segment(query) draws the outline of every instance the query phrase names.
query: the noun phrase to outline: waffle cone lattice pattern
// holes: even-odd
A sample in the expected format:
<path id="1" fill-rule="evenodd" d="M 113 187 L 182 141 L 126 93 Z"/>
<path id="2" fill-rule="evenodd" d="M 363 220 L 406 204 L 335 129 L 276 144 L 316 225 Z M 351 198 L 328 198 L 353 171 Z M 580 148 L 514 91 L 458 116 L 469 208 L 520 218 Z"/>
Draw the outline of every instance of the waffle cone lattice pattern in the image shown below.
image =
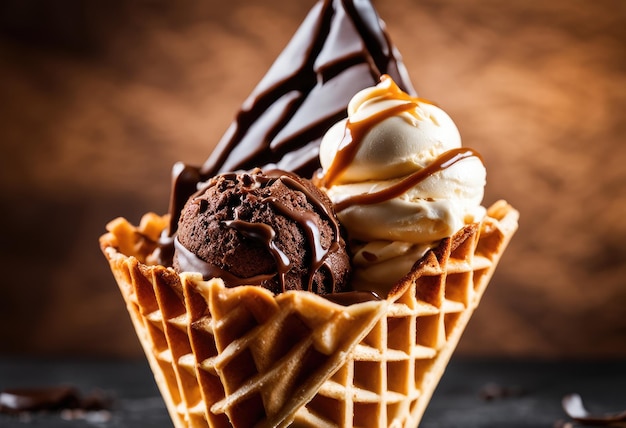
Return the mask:
<path id="1" fill-rule="evenodd" d="M 485 222 L 468 226 L 426 254 L 384 300 L 374 300 L 343 306 L 307 292 L 295 291 L 275 296 L 259 287 L 225 288 L 220 279 L 204 281 L 196 274 L 186 273 L 179 275 L 170 269 L 150 263 L 149 256 L 168 219 L 147 213 L 137 228 L 123 219 L 114 220 L 107 227 L 109 232 L 101 237 L 101 245 L 124 297 L 132 320 L 171 416 L 176 427 L 259 427 L 282 426 L 315 427 L 414 427 L 418 425 L 426 406 L 473 311 L 478 304 L 500 257 L 517 226 L 517 212 L 503 201 L 490 208 Z"/>

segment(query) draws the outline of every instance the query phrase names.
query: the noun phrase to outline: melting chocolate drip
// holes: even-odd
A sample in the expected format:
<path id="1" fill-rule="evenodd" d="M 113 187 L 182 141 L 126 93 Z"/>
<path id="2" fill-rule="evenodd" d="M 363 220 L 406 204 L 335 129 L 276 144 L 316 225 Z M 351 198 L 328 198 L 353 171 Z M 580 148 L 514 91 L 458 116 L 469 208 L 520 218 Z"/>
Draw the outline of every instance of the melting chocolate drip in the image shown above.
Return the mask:
<path id="1" fill-rule="evenodd" d="M 182 207 L 194 191 L 197 183 L 220 173 L 251 169 L 255 167 L 280 169 L 293 172 L 304 177 L 311 177 L 320 166 L 318 157 L 321 138 L 333 124 L 347 115 L 346 108 L 351 97 L 362 89 L 375 85 L 383 74 L 389 74 L 405 92 L 415 93 L 399 54 L 387 35 L 385 28 L 369 0 L 321 0 L 311 10 L 287 46 L 242 106 L 239 112 L 209 158 L 201 168 L 179 164 L 174 169 L 172 197 L 170 203 L 171 222 L 169 234 L 174 234 Z"/>

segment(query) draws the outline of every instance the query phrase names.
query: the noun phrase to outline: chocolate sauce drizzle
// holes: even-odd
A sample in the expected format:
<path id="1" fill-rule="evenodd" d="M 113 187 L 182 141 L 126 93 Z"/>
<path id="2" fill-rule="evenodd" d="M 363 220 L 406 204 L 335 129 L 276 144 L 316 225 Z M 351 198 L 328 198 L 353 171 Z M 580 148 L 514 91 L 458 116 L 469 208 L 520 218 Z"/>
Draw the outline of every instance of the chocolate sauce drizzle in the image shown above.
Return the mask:
<path id="1" fill-rule="evenodd" d="M 324 133 L 336 122 L 346 117 L 346 107 L 354 94 L 363 89 L 377 84 L 382 74 L 389 74 L 402 89 L 411 94 L 415 92 L 397 49 L 391 42 L 378 15 L 369 1 L 347 0 L 320 0 L 311 10 L 291 40 L 270 69 L 245 102 L 211 155 L 201 167 L 178 164 L 174 169 L 170 204 L 171 222 L 168 235 L 174 235 L 181 210 L 188 198 L 195 192 L 197 183 L 220 173 L 251 169 L 255 167 L 280 169 L 294 172 L 303 177 L 311 177 L 319 167 L 319 144 Z"/>
<path id="2" fill-rule="evenodd" d="M 337 289 L 338 279 L 334 271 L 328 263 L 328 255 L 340 249 L 340 225 L 333 212 L 328 209 L 323 202 L 306 187 L 298 176 L 287 171 L 273 170 L 261 175 L 260 170 L 254 170 L 250 173 L 242 173 L 249 182 L 251 188 L 268 187 L 278 180 L 284 185 L 292 190 L 301 192 L 313 207 L 314 211 L 296 211 L 274 196 L 266 196 L 258 202 L 271 206 L 277 213 L 286 217 L 297 223 L 306 236 L 311 260 L 307 278 L 307 290 L 314 292 L 314 275 L 321 269 L 326 269 L 332 281 L 332 289 Z M 264 282 L 276 277 L 283 292 L 287 291 L 285 277 L 291 267 L 291 262 L 288 257 L 277 244 L 275 230 L 268 224 L 242 220 L 238 209 L 234 207 L 232 219 L 223 221 L 223 225 L 236 231 L 243 236 L 263 244 L 275 261 L 276 273 L 259 275 L 253 277 L 241 278 L 211 263 L 202 260 L 188 250 L 175 238 L 175 243 L 179 265 L 182 269 L 200 272 L 204 278 L 221 277 L 229 287 L 240 285 L 260 285 Z M 324 248 L 321 242 L 321 234 L 316 220 L 318 215 L 332 227 L 333 238 L 328 248 Z M 239 179 L 235 173 L 226 173 L 225 178 L 235 181 Z M 217 184 L 217 180 L 213 180 L 208 186 Z"/>
<path id="3" fill-rule="evenodd" d="M 329 209 L 327 205 L 311 194 L 301 182 L 299 178 L 293 173 L 281 172 L 278 170 L 270 171 L 267 175 L 273 175 L 277 173 L 282 174 L 282 181 L 290 187 L 300 191 L 307 195 L 307 199 L 315 208 L 317 212 L 322 214 L 328 221 L 332 228 L 334 238 L 328 249 L 324 249 L 321 244 L 321 235 L 318 228 L 315 226 L 314 215 L 304 212 L 299 213 L 295 212 L 291 214 L 300 217 L 300 223 L 310 225 L 304 229 L 310 243 L 313 243 L 312 248 L 312 258 L 309 276 L 309 291 L 312 287 L 312 281 L 314 273 L 323 267 L 328 270 L 335 281 L 335 275 L 332 268 L 326 263 L 328 254 L 338 251 L 340 246 L 341 228 L 340 224 L 334 212 Z M 283 214 L 287 214 L 285 205 L 279 206 L 275 205 Z"/>

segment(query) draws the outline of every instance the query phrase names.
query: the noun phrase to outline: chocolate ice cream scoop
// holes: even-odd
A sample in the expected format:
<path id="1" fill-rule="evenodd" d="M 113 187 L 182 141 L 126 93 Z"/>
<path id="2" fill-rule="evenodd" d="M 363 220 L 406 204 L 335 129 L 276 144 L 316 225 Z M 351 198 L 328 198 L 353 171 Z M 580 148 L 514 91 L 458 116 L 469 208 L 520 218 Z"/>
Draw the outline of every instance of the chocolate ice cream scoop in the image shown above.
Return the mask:
<path id="1" fill-rule="evenodd" d="M 350 262 L 340 227 L 328 198 L 309 181 L 287 172 L 276 170 L 264 173 L 259 169 L 243 173 L 226 173 L 210 179 L 204 188 L 194 195 L 184 207 L 178 226 L 178 232 L 175 242 L 174 267 L 177 271 L 193 271 L 202 273 L 204 278 L 221 277 L 227 286 L 258 285 L 277 293 L 289 290 L 304 290 L 325 294 L 346 291 L 350 268 Z"/>

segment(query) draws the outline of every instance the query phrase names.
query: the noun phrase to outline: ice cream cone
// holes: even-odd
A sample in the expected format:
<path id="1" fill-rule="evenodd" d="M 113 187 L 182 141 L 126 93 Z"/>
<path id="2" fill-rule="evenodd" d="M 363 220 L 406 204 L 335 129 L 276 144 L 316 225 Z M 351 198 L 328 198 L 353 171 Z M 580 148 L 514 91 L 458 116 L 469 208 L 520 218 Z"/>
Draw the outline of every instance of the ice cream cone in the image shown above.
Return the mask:
<path id="1" fill-rule="evenodd" d="M 361 427 L 416 427 L 465 327 L 478 303 L 509 240 L 517 228 L 518 212 L 503 201 L 492 205 L 483 223 L 469 225 L 428 252 L 385 298 L 343 306 L 309 292 L 293 291 L 275 295 L 260 287 L 248 286 L 226 288 L 220 279 L 205 281 L 196 273 L 177 274 L 172 269 L 150 264 L 149 257 L 168 218 L 147 214 L 137 228 L 123 219 L 112 220 L 100 242 L 126 302 L 128 310 L 175 426 L 180 427 L 250 427 L 254 426 Z"/>

